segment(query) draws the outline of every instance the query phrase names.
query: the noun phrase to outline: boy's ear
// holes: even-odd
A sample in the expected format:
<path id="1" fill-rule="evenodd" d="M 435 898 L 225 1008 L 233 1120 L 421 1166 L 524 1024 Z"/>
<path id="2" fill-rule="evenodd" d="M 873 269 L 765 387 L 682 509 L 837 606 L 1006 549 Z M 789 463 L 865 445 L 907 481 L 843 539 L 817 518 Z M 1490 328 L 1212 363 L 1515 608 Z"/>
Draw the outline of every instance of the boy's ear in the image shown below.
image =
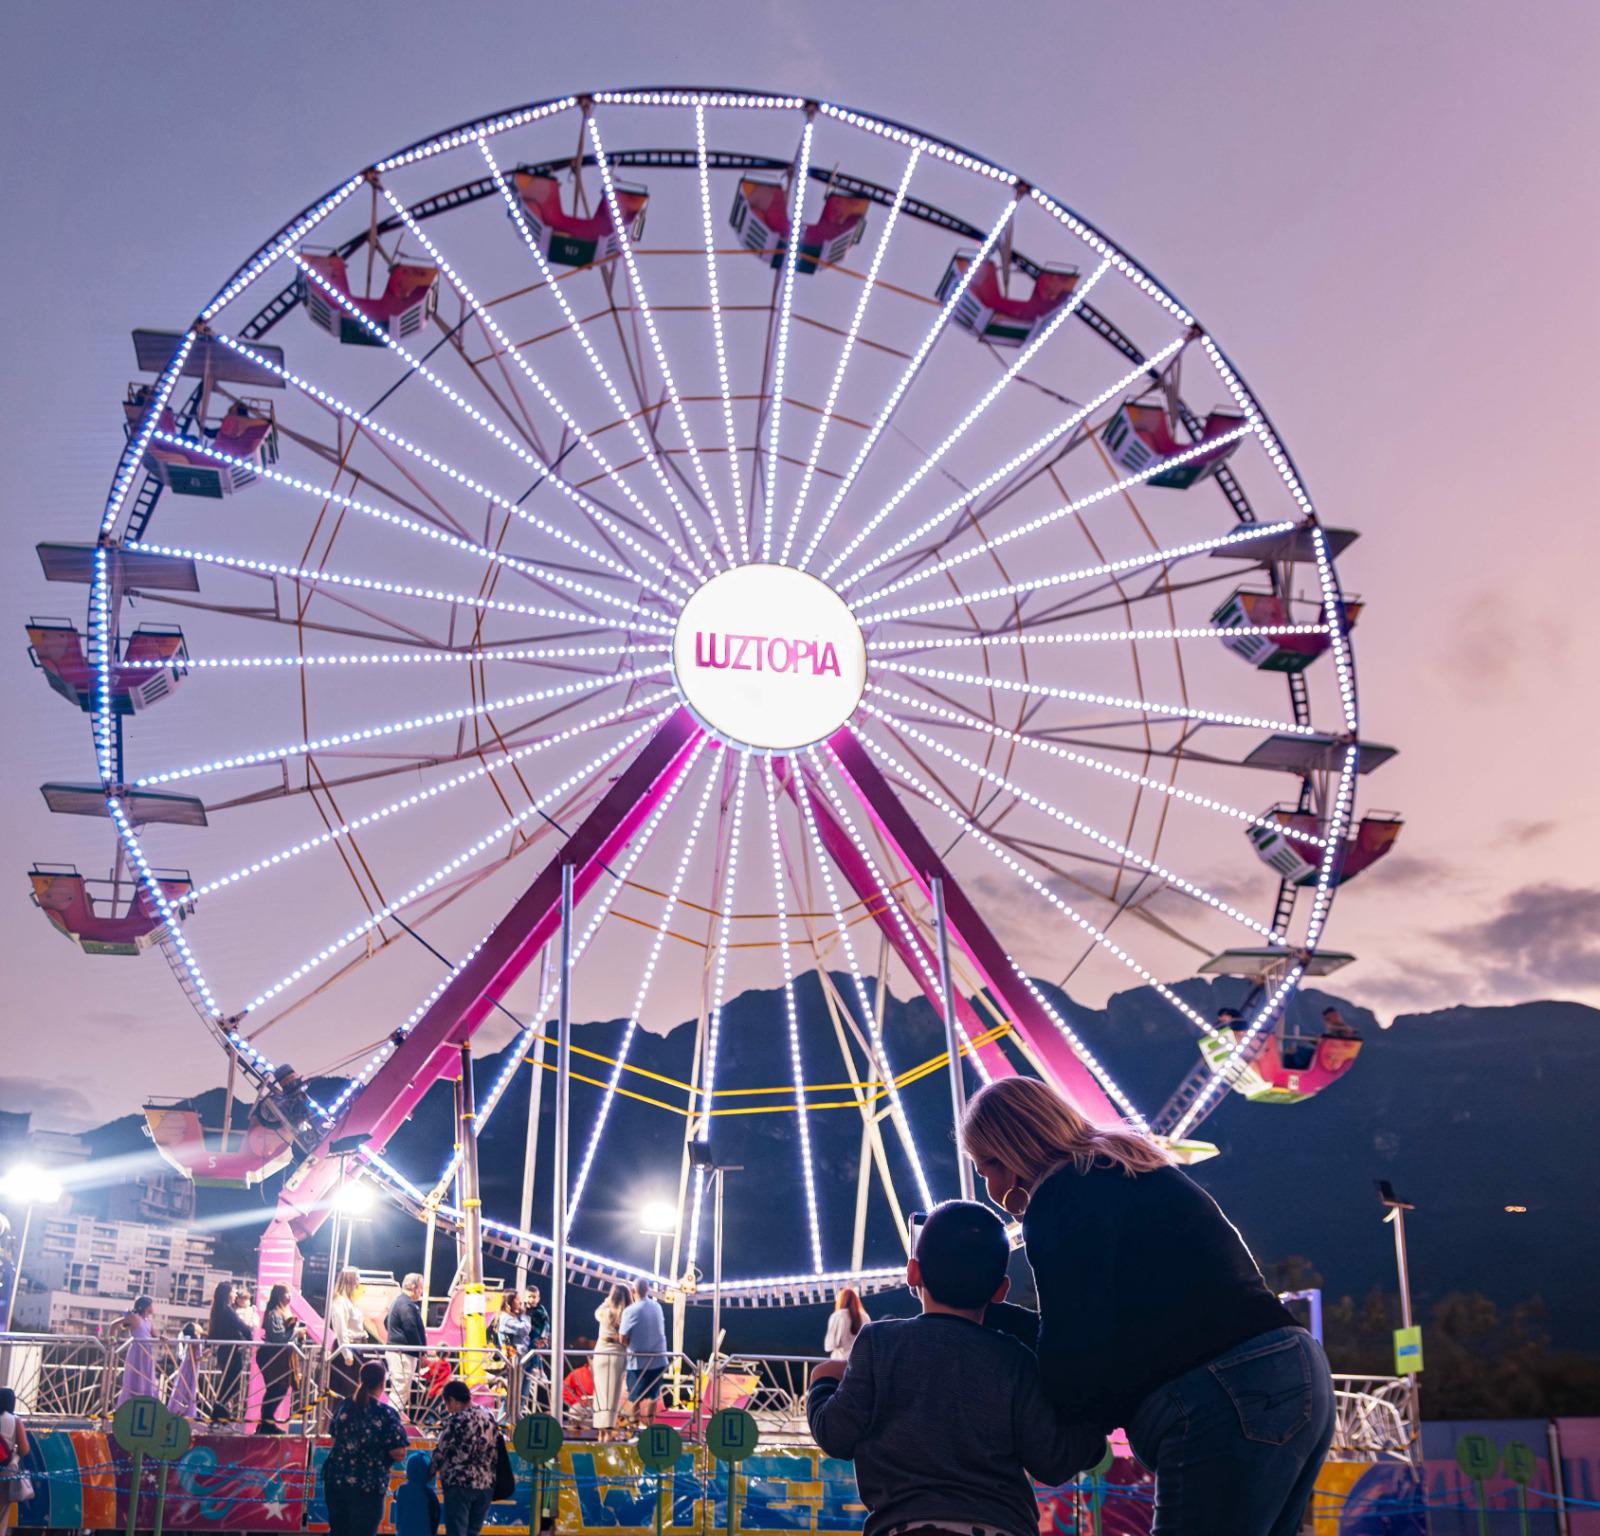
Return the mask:
<path id="1" fill-rule="evenodd" d="M 1011 1284 L 1009 1275 L 1003 1277 L 999 1285 L 990 1299 L 993 1302 L 1004 1302 L 1008 1294 Z"/>
<path id="2" fill-rule="evenodd" d="M 923 1285 L 919 1261 L 913 1256 L 907 1261 L 906 1279 L 908 1287 L 914 1291 L 919 1291 Z"/>

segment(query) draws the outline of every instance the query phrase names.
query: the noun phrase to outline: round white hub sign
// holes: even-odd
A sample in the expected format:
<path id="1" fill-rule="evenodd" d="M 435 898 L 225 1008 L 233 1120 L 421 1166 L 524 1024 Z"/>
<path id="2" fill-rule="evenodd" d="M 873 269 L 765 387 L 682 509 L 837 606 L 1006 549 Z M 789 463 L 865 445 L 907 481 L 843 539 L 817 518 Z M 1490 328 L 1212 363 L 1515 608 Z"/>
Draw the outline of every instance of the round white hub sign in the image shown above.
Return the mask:
<path id="1" fill-rule="evenodd" d="M 673 645 L 675 678 L 687 705 L 705 727 L 729 742 L 763 751 L 790 751 L 826 739 L 850 719 L 865 685 L 865 645 L 860 629 L 845 602 L 821 580 L 787 566 L 752 564 L 725 571 L 705 583 L 687 601 L 677 621 Z"/>

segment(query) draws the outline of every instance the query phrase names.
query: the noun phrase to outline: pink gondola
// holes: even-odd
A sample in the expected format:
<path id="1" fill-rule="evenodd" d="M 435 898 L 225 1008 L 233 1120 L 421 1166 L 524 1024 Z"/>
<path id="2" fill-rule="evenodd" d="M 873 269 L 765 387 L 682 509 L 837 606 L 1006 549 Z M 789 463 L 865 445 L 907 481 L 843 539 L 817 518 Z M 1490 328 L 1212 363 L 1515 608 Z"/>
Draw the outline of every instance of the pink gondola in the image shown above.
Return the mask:
<path id="1" fill-rule="evenodd" d="M 778 269 L 785 262 L 790 224 L 789 194 L 780 181 L 759 177 L 744 177 L 739 182 L 729 222 L 746 247 Z M 802 226 L 795 271 L 809 276 L 821 265 L 838 263 L 865 232 L 868 199 L 832 190 L 825 195 L 820 219 Z"/>
<path id="2" fill-rule="evenodd" d="M 302 258 L 308 267 L 364 318 L 395 342 L 418 334 L 436 310 L 438 269 L 430 265 L 400 262 L 390 266 L 383 293 L 373 297 L 359 297 L 352 292 L 345 259 L 336 253 L 306 254 Z M 299 281 L 301 299 L 313 324 L 349 345 L 380 345 L 384 342 L 313 278 L 302 275 Z"/>
<path id="3" fill-rule="evenodd" d="M 109 669 L 110 706 L 115 714 L 131 714 L 151 707 L 172 693 L 186 673 L 188 655 L 182 630 L 174 626 L 142 625 L 122 644 L 120 657 Z M 86 653 L 84 638 L 69 620 L 31 617 L 27 626 L 30 659 L 43 673 L 52 690 L 88 713 L 96 707 L 97 674 Z"/>
<path id="4" fill-rule="evenodd" d="M 1233 432 L 1245 420 L 1240 413 L 1217 410 L 1207 416 L 1197 442 L 1179 440 L 1174 434 L 1166 410 L 1159 405 L 1124 402 L 1103 428 L 1101 438 L 1113 462 L 1128 474 L 1143 474 L 1151 465 L 1187 453 L 1204 444 Z M 1148 477 L 1149 485 L 1185 490 L 1216 471 L 1235 450 L 1242 439 L 1237 437 Z"/>
<path id="5" fill-rule="evenodd" d="M 1019 347 L 1027 344 L 1071 296 L 1080 279 L 1076 267 L 1046 265 L 1037 275 L 1027 298 L 1009 296 L 1002 287 L 998 265 L 990 256 L 975 270 L 951 316 L 952 322 L 983 340 L 997 345 Z M 958 251 L 951 259 L 935 294 L 942 301 L 946 301 L 978 254 L 973 250 Z"/>
<path id="6" fill-rule="evenodd" d="M 598 196 L 594 214 L 585 216 L 563 210 L 560 184 L 555 177 L 541 173 L 517 172 L 513 178 L 530 232 L 548 262 L 571 266 L 582 266 L 617 256 L 622 248 L 608 199 Z M 642 236 L 649 193 L 644 186 L 614 181 L 616 200 L 623 228 L 631 240 Z"/>
<path id="7" fill-rule="evenodd" d="M 1317 840 L 1326 836 L 1326 822 L 1317 814 L 1281 804 L 1265 813 L 1272 825 L 1248 827 L 1247 834 L 1259 857 L 1285 881 L 1301 887 L 1317 884 L 1324 850 Z M 1385 856 L 1394 846 L 1403 825 L 1402 817 L 1392 812 L 1372 812 L 1361 817 L 1345 844 L 1334 883 L 1343 884 Z"/>
<path id="8" fill-rule="evenodd" d="M 1303 671 L 1330 648 L 1333 640 L 1324 627 L 1323 632 L 1279 633 L 1241 633 L 1224 637 L 1221 644 L 1259 670 L 1293 673 Z M 1212 614 L 1212 624 L 1221 629 L 1260 629 L 1295 623 L 1287 600 L 1278 593 L 1238 588 Z M 1364 604 L 1354 599 L 1340 603 L 1343 626 L 1347 631 L 1354 625 Z M 1326 627 L 1328 610 L 1325 604 L 1318 608 L 1316 622 Z"/>
<path id="9" fill-rule="evenodd" d="M 166 919 L 142 883 L 130 891 L 126 879 L 119 893 L 110 880 L 89 882 L 72 865 L 35 865 L 29 874 L 34 904 L 43 912 L 54 928 L 89 955 L 135 956 L 158 942 L 165 931 Z M 187 872 L 155 871 L 156 879 L 168 903 L 176 908 L 186 901 L 193 886 Z M 107 894 L 96 898 L 90 887 L 107 888 Z"/>

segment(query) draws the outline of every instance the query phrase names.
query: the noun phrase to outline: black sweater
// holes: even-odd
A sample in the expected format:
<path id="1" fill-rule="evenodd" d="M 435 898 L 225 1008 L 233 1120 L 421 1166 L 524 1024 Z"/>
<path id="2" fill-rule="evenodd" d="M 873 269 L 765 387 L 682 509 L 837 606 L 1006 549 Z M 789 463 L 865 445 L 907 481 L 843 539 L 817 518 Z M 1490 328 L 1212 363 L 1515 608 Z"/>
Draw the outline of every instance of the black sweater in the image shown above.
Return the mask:
<path id="1" fill-rule="evenodd" d="M 1027 1255 L 1035 1276 L 1040 1304 L 1038 1355 L 1044 1391 L 1061 1414 L 1105 1431 L 1124 1426 L 1149 1392 L 1257 1335 L 1297 1323 L 1266 1285 L 1245 1242 L 1210 1196 L 1176 1167 L 1129 1176 L 1117 1168 L 1096 1168 L 1083 1175 L 1069 1166 L 1047 1177 L 1032 1194 L 1023 1223 Z"/>

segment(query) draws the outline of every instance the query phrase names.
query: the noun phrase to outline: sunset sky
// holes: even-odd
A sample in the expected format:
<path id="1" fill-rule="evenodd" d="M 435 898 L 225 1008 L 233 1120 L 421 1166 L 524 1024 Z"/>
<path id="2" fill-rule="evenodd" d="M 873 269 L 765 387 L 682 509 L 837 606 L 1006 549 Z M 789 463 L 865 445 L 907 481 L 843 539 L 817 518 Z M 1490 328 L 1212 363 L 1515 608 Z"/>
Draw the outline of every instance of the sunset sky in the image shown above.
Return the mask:
<path id="1" fill-rule="evenodd" d="M 1593 461 L 1600 326 L 1593 279 L 1599 229 L 1600 11 L 1578 0 L 1513 10 L 1483 2 L 1177 5 L 857 3 L 433 7 L 398 1 L 250 13 L 229 7 L 57 4 L 10 11 L 0 67 L 8 155 L 3 494 L 13 551 L 0 576 L 13 647 L 4 683 L 6 788 L 2 1106 L 65 1127 L 131 1111 L 145 1092 L 189 1093 L 216 1081 L 221 1066 L 154 953 L 135 963 L 77 956 L 28 904 L 26 870 L 33 859 L 104 863 L 103 843 L 45 811 L 38 784 L 92 775 L 87 727 L 25 662 L 23 622 L 30 613 L 82 616 L 82 590 L 45 584 L 32 548 L 39 539 L 90 540 L 122 440 L 119 408 L 135 326 L 181 328 L 236 265 L 282 222 L 358 166 L 451 123 L 571 90 L 656 83 L 715 83 L 811 94 L 926 128 L 1017 171 L 1083 214 L 1150 267 L 1223 343 L 1272 415 L 1328 524 L 1360 530 L 1339 574 L 1367 604 L 1354 638 L 1365 736 L 1400 748 L 1400 757 L 1363 785 L 1363 803 L 1406 814 L 1399 851 L 1339 899 L 1327 941 L 1360 957 L 1332 987 L 1381 1014 L 1550 997 L 1600 1004 L 1600 896 L 1591 673 L 1600 528 Z"/>

